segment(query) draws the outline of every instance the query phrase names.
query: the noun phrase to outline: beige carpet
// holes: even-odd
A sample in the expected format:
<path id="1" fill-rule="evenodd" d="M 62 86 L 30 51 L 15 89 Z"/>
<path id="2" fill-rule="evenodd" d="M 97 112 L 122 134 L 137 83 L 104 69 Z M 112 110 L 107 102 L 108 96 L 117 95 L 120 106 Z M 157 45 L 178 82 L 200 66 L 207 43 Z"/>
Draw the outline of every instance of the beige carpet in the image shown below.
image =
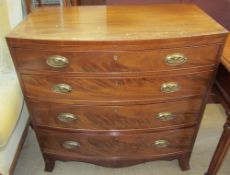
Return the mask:
<path id="1" fill-rule="evenodd" d="M 181 171 L 176 160 L 172 161 L 155 161 L 134 166 L 126 168 L 115 169 L 109 168 L 105 168 L 86 163 L 74 162 L 65 162 L 57 161 L 54 171 L 51 173 L 47 173 L 43 171 L 44 167 L 44 163 L 33 131 L 31 129 L 27 138 L 21 153 L 14 175 L 203 175 L 207 169 L 221 134 L 223 125 L 226 119 L 226 117 L 222 106 L 213 104 L 207 106 L 206 110 L 194 149 L 190 162 L 191 170 L 184 172 Z M 230 175 L 230 154 L 229 152 L 218 174 L 221 175 Z"/>

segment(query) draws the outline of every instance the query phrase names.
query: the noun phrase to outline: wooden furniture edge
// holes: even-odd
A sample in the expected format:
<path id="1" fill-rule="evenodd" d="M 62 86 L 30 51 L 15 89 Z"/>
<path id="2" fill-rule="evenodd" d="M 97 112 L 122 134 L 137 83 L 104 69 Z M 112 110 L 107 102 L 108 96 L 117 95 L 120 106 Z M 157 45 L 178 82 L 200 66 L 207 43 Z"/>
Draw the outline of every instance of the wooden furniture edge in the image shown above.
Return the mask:
<path id="1" fill-rule="evenodd" d="M 54 48 L 59 47 L 71 47 L 84 49 L 82 48 L 89 46 L 94 46 L 98 51 L 98 45 L 103 48 L 102 50 L 106 48 L 107 49 L 116 49 L 113 45 L 120 46 L 126 46 L 127 48 L 142 44 L 145 49 L 149 44 L 153 45 L 147 49 L 164 49 L 174 47 L 181 47 L 183 44 L 183 47 L 189 47 L 194 46 L 207 45 L 207 43 L 204 43 L 203 40 L 205 38 L 209 40 L 210 40 L 209 45 L 212 44 L 221 44 L 225 43 L 228 32 L 214 34 L 210 35 L 196 36 L 190 37 L 192 36 L 177 38 L 175 42 L 175 38 L 160 39 L 138 40 L 108 40 L 104 41 L 98 40 L 86 41 L 82 40 L 74 41 L 65 41 L 64 45 L 62 40 L 41 40 L 22 38 L 24 39 L 13 37 L 11 37 L 9 33 L 6 37 L 7 43 L 13 48 L 18 47 L 22 48 L 24 47 L 28 48 L 32 48 L 35 46 L 39 46 L 40 49 L 47 49 L 47 46 L 50 50 L 52 47 L 54 44 Z M 188 39 L 193 40 L 193 44 L 192 46 L 190 42 L 188 43 Z M 167 45 L 163 42 L 167 40 Z M 90 49 L 93 50 L 95 49 Z"/>
<path id="2" fill-rule="evenodd" d="M 225 124 L 224 124 L 222 133 L 220 138 L 216 147 L 207 171 L 205 174 L 206 175 L 215 175 L 217 174 L 220 167 L 225 158 L 226 154 L 227 153 L 230 146 L 230 112 L 228 109 L 228 102 L 226 101 L 226 97 L 224 93 L 222 93 L 222 90 L 218 83 L 215 84 L 215 85 L 218 90 L 217 93 L 218 99 L 219 97 L 219 102 L 223 105 L 226 110 L 227 108 L 226 112 L 227 118 Z"/>
<path id="3" fill-rule="evenodd" d="M 230 72 L 230 35 L 229 33 L 226 41 L 225 48 L 223 53 L 222 60 L 221 61 L 225 68 Z"/>

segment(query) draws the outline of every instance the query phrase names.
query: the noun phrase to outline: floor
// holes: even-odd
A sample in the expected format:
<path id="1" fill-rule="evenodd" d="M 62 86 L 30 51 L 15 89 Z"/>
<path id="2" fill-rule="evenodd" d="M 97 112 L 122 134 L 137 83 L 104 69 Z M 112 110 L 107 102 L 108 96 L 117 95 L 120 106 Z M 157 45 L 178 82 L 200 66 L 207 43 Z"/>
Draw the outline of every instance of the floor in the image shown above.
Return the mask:
<path id="1" fill-rule="evenodd" d="M 226 117 L 222 106 L 218 105 L 211 104 L 207 105 L 206 109 L 198 136 L 190 162 L 191 170 L 184 172 L 182 172 L 179 168 L 177 160 L 171 161 L 155 161 L 125 168 L 114 169 L 110 168 L 105 168 L 86 163 L 74 162 L 65 162 L 57 161 L 54 171 L 52 173 L 48 173 L 43 171 L 44 167 L 44 163 L 33 131 L 31 129 L 28 135 L 20 156 L 14 175 L 203 175 L 207 169 L 216 146 L 221 134 L 223 125 L 226 119 Z M 219 175 L 230 175 L 230 150 L 218 174 Z"/>

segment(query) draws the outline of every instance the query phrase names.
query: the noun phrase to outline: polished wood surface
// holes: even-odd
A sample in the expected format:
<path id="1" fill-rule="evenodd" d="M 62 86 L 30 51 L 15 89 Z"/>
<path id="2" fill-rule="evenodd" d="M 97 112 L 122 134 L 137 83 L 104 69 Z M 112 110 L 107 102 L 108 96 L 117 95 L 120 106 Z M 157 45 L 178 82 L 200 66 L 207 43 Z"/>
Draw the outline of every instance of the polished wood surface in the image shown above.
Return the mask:
<path id="1" fill-rule="evenodd" d="M 202 99 L 194 97 L 189 100 L 182 100 L 163 103 L 140 105 L 112 106 L 69 105 L 64 104 L 52 103 L 42 103 L 34 101 L 30 101 L 30 105 L 32 108 L 32 114 L 36 123 L 39 127 L 46 128 L 55 128 L 58 130 L 73 130 L 77 132 L 92 132 L 94 133 L 103 131 L 104 132 L 109 130 L 124 131 L 136 130 L 138 129 L 143 131 L 148 129 L 150 130 L 162 130 L 185 126 L 193 125 L 197 123 L 200 107 L 202 103 Z M 65 122 L 58 120 L 58 116 L 64 113 L 72 114 L 76 116 L 76 120 Z M 166 118 L 159 118 L 158 114 L 162 112 L 168 112 L 172 113 L 173 117 L 168 119 Z"/>
<path id="2" fill-rule="evenodd" d="M 142 4 L 149 4 L 168 3 L 194 3 L 197 5 L 208 14 L 212 17 L 218 22 L 224 26 L 229 30 L 230 30 L 230 22 L 229 18 L 230 14 L 230 4 L 229 0 L 183 0 L 79 0 L 80 2 L 80 4 L 87 4 L 89 5 L 94 4 L 100 5 L 98 4 L 117 5 L 121 5 L 134 4 L 138 5 Z M 104 3 L 102 2 L 105 1 Z"/>
<path id="3" fill-rule="evenodd" d="M 230 69 L 229 71 L 230 65 L 230 61 L 229 63 L 230 57 L 230 37 L 228 37 L 227 43 L 226 43 L 223 56 L 222 59 L 222 64 L 219 69 L 218 72 L 215 84 L 218 94 L 219 99 L 220 97 L 220 101 L 224 107 L 225 110 L 227 115 L 227 118 L 222 135 L 220 139 L 215 152 L 213 156 L 207 172 L 205 175 L 216 175 L 221 166 L 228 151 L 230 146 Z"/>
<path id="4" fill-rule="evenodd" d="M 200 66 L 208 66 L 210 67 L 215 65 L 215 58 L 217 55 L 219 50 L 219 46 L 215 44 L 211 45 L 198 47 L 178 48 L 172 49 L 147 50 L 115 51 L 103 51 L 99 52 L 91 51 L 79 52 L 72 50 L 54 51 L 50 51 L 38 49 L 29 49 L 17 48 L 15 49 L 16 59 L 17 66 L 20 71 L 24 71 L 49 72 L 49 71 L 66 73 L 88 73 L 93 75 L 98 74 L 105 73 L 109 73 L 111 74 L 124 72 L 131 73 L 137 72 L 140 73 L 148 72 L 169 71 L 182 69 L 189 68 L 194 68 L 194 71 L 199 71 Z M 48 65 L 47 62 L 48 57 L 53 55 L 58 55 L 63 56 L 69 60 L 69 64 L 62 68 L 54 68 Z M 184 55 L 187 59 L 185 63 L 178 65 L 170 65 L 166 63 L 167 56 L 176 53 L 180 53 Z"/>
<path id="5" fill-rule="evenodd" d="M 30 113 L 32 122 L 44 157 L 46 171 L 52 171 L 56 160 L 76 160 L 111 167 L 121 167 L 158 159 L 165 160 L 178 159 L 181 170 L 188 170 L 190 157 L 205 107 L 207 95 L 212 85 L 227 34 L 226 30 L 219 25 L 194 5 L 172 5 L 138 6 L 94 6 L 63 8 L 41 8 L 36 10 L 8 35 L 7 39 L 13 59 Z M 80 143 L 82 149 L 70 151 L 68 148 L 78 147 Z M 159 113 L 164 113 L 163 119 L 170 119 L 166 121 L 159 120 Z M 178 61 L 182 64 L 168 64 L 166 57 L 173 63 Z M 60 58 L 50 61 L 50 57 L 56 56 Z M 167 149 L 157 149 L 151 146 L 155 144 L 160 148 Z M 63 141 L 68 150 L 63 148 Z M 170 54 L 177 54 L 171 58 Z"/>
<path id="6" fill-rule="evenodd" d="M 230 116 L 229 109 L 230 107 L 228 102 L 227 117 L 228 115 L 228 117 L 226 122 L 224 126 L 224 131 L 223 129 L 222 135 L 220 139 L 214 154 L 213 156 L 207 172 L 205 175 L 216 175 L 218 172 L 223 162 L 226 155 L 229 150 L 230 144 Z"/>
<path id="7" fill-rule="evenodd" d="M 151 77 L 111 78 L 85 78 L 46 76 L 26 75 L 22 75 L 22 80 L 24 85 L 24 89 L 27 97 L 44 99 L 52 101 L 66 99 L 70 101 L 74 101 L 77 103 L 90 103 L 109 104 L 116 103 L 121 101 L 130 103 L 133 101 L 151 101 L 169 100 L 176 99 L 184 97 L 197 96 L 202 96 L 204 92 L 206 92 L 208 87 L 211 83 L 210 79 L 213 75 L 213 72 L 202 72 L 197 74 L 191 74 L 179 76 L 165 76 Z M 168 83 L 169 82 L 174 82 L 178 83 L 181 88 L 177 92 L 168 93 L 162 92 L 161 87 L 164 83 Z M 58 93 L 54 92 L 53 87 L 58 84 L 66 84 L 72 87 L 72 91 L 68 93 Z"/>
<path id="8" fill-rule="evenodd" d="M 222 63 L 229 72 L 230 72 L 230 34 L 227 39 L 226 44 L 224 50 L 223 56 L 221 62 L 222 60 Z"/>
<path id="9" fill-rule="evenodd" d="M 186 3 L 194 1 L 192 0 L 106 0 L 106 4 L 111 5 L 117 5 L 126 4 L 124 5 L 131 4 L 152 4 L 167 3 Z"/>
<path id="10" fill-rule="evenodd" d="M 194 36 L 225 34 L 226 30 L 204 13 L 195 5 L 181 4 L 161 4 L 163 5 L 133 6 L 88 6 L 64 8 L 52 7 L 42 8 L 36 9 L 30 17 L 25 19 L 24 22 L 20 23 L 7 37 L 10 38 L 41 40 L 50 40 L 85 41 L 119 41 L 130 40 L 134 41 L 145 40 L 150 40 L 176 38 L 184 38 Z M 197 26 L 193 28 L 190 26 Z"/>
<path id="11" fill-rule="evenodd" d="M 83 160 L 87 162 L 94 163 L 98 164 L 102 166 L 106 166 L 106 164 L 98 163 L 96 160 L 107 162 L 111 162 L 113 165 L 119 158 L 119 161 L 127 160 L 145 160 L 157 158 L 160 156 L 167 156 L 167 154 L 181 154 L 190 151 L 191 141 L 194 134 L 194 128 L 186 128 L 186 129 L 167 131 L 159 133 L 137 134 L 110 135 L 84 134 L 69 133 L 55 132 L 51 132 L 47 130 L 42 130 L 39 132 L 39 136 L 42 140 L 42 146 L 44 150 L 45 154 L 54 154 L 58 156 L 64 156 L 69 158 L 69 160 Z M 67 149 L 62 145 L 66 141 L 74 141 L 79 143 L 78 147 L 71 149 Z M 158 147 L 154 145 L 155 142 L 162 139 L 168 141 L 168 146 L 162 147 Z M 117 166 L 122 166 L 122 164 L 117 161 Z"/>

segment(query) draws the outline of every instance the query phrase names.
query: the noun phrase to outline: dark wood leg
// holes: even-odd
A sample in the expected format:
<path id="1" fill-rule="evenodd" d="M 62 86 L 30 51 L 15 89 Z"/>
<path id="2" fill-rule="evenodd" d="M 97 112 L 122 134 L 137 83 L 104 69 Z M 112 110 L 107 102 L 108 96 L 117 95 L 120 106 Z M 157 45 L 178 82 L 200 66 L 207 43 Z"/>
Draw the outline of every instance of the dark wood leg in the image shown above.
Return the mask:
<path id="1" fill-rule="evenodd" d="M 44 157 L 45 165 L 45 171 L 48 172 L 52 172 L 54 168 L 55 164 L 55 160 L 52 159 L 48 157 Z"/>
<path id="2" fill-rule="evenodd" d="M 31 11 L 31 0 L 25 0 L 26 10 L 26 11 L 28 15 Z"/>
<path id="3" fill-rule="evenodd" d="M 221 137 L 215 152 L 213 156 L 212 160 L 209 166 L 209 168 L 206 174 L 204 175 L 216 175 L 221 165 L 228 150 L 230 143 L 230 115 L 228 115 L 228 118 L 226 123 L 224 127 L 224 130 Z"/>
<path id="4" fill-rule="evenodd" d="M 34 129 L 34 127 L 32 123 L 30 121 L 30 125 L 31 129 L 35 130 Z"/>
<path id="5" fill-rule="evenodd" d="M 78 0 L 71 0 L 71 4 L 72 6 L 76 6 L 78 4 Z"/>
<path id="6" fill-rule="evenodd" d="M 178 159 L 179 165 L 182 171 L 186 171 L 190 169 L 189 161 L 190 159 L 190 153 L 186 153 L 188 154 L 183 155 Z"/>

